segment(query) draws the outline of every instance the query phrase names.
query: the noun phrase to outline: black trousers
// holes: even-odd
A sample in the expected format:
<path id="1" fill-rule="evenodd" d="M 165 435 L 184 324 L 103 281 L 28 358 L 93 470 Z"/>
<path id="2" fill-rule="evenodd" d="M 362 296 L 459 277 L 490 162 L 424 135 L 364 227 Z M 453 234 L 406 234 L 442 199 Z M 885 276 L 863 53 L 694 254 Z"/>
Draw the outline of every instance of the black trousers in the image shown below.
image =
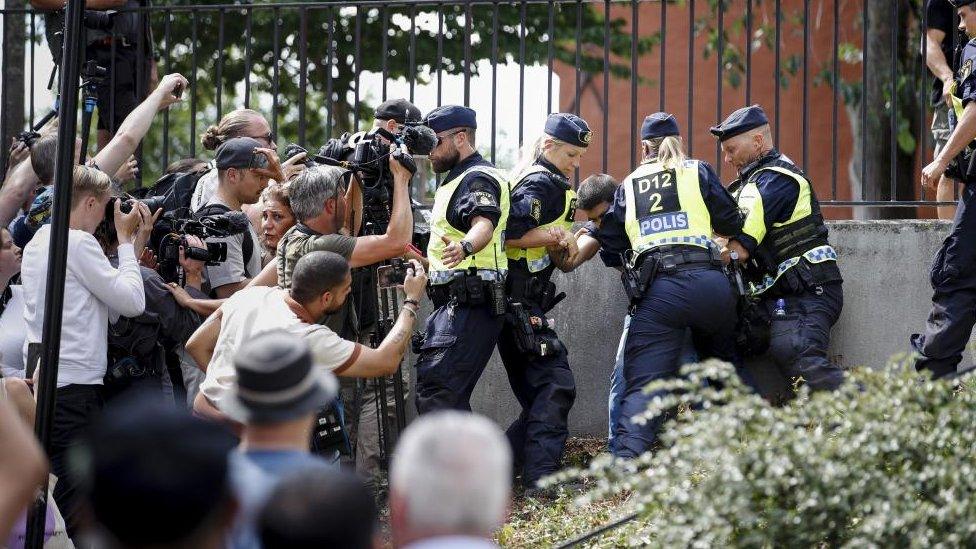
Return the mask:
<path id="1" fill-rule="evenodd" d="M 512 389 L 521 407 L 521 412 L 506 432 L 512 447 L 516 464 L 521 465 L 523 482 L 526 487 L 533 487 L 540 478 L 559 471 L 568 434 L 568 417 L 576 396 L 576 385 L 564 345 L 555 355 L 543 357 L 521 352 L 517 348 L 515 330 L 520 329 L 507 322 L 498 340 L 498 349 Z M 538 304 L 527 302 L 531 316 L 545 317 Z M 547 327 L 538 333 L 553 339 L 558 339 L 556 333 Z"/>
<path id="2" fill-rule="evenodd" d="M 911 335 L 912 348 L 921 355 L 916 361 L 915 366 L 917 370 L 928 369 L 938 378 L 955 372 L 971 335 L 976 319 L 976 188 L 966 184 L 959 199 L 952 229 L 934 259 L 929 278 L 933 289 L 932 307 L 927 320 L 924 333 Z"/>
<path id="3" fill-rule="evenodd" d="M 65 521 L 69 536 L 75 538 L 81 527 L 80 499 L 78 491 L 79 479 L 73 477 L 69 461 L 72 447 L 79 443 L 79 437 L 96 417 L 103 407 L 102 385 L 68 385 L 57 390 L 57 395 L 48 454 L 51 464 L 52 472 L 58 478 L 53 494 L 54 498 Z"/>

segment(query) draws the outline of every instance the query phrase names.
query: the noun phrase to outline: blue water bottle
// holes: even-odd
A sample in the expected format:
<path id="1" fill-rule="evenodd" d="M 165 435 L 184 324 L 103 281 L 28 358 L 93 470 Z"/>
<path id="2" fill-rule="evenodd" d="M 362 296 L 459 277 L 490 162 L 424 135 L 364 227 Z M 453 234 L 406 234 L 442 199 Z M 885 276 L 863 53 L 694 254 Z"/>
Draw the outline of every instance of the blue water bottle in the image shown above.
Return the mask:
<path id="1" fill-rule="evenodd" d="M 785 299 L 780 298 L 776 301 L 774 310 L 773 314 L 777 317 L 782 317 L 786 315 L 786 304 Z"/>

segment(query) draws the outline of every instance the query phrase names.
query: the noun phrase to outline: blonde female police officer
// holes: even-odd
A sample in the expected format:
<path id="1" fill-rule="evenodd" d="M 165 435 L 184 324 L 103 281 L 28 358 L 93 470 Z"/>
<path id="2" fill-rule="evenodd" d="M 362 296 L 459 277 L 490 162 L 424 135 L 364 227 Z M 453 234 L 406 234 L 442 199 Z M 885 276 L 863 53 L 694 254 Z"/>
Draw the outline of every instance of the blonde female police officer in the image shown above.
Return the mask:
<path id="1" fill-rule="evenodd" d="M 720 251 L 712 241 L 713 234 L 733 236 L 741 232 L 743 224 L 737 205 L 708 163 L 686 159 L 674 115 L 656 112 L 643 121 L 641 135 L 644 157 L 640 166 L 621 183 L 598 232 L 604 262 L 611 267 L 627 266 L 640 273 L 642 296 L 632 301 L 633 315 L 625 345 L 623 374 L 625 387 L 611 451 L 616 457 L 635 458 L 652 447 L 663 419 L 659 417 L 640 426 L 630 419 L 645 412 L 648 404 L 656 395 L 643 393 L 644 386 L 651 381 L 677 375 L 687 328 L 691 330 L 695 349 L 701 359 L 712 357 L 734 362 L 736 358 L 734 335 L 736 320 L 736 299 L 729 280 L 721 269 Z"/>
<path id="2" fill-rule="evenodd" d="M 514 308 L 521 308 L 520 314 L 512 311 L 498 341 L 498 348 L 513 391 L 523 409 L 506 433 L 514 449 L 516 463 L 522 466 L 522 482 L 531 491 L 539 479 L 558 470 L 568 434 L 568 416 L 575 398 L 575 383 L 567 358 L 567 350 L 554 331 L 545 324 L 545 315 L 557 302 L 555 286 L 550 279 L 555 267 L 547 249 L 572 236 L 576 197 L 569 181 L 591 141 L 592 133 L 586 122 L 574 114 L 556 113 L 547 118 L 543 135 L 535 144 L 528 156 L 529 165 L 515 171 L 512 181 L 511 209 L 506 230 L 506 251 L 509 261 L 507 289 Z M 533 327 L 530 319 L 537 319 Z"/>
<path id="3" fill-rule="evenodd" d="M 475 149 L 476 114 L 471 108 L 449 105 L 436 108 L 426 116 L 424 123 L 437 134 L 437 144 L 429 155 L 433 171 L 447 174 L 436 192 L 430 221 L 431 235 L 428 246 L 429 274 L 428 293 L 435 307 L 427 322 L 425 340 L 420 344 L 417 365 L 416 405 L 420 414 L 442 409 L 470 410 L 470 396 L 493 351 L 503 324 L 505 309 L 504 280 L 508 263 L 504 248 L 504 232 L 509 211 L 509 188 L 507 175 L 490 164 Z"/>

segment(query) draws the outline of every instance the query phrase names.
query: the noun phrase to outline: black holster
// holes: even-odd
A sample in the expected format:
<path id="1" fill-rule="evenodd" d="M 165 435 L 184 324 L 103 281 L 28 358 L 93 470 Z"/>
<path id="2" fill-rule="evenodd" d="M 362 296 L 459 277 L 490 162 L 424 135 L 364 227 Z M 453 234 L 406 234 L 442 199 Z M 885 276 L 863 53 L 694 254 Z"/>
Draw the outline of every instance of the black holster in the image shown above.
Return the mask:
<path id="1" fill-rule="evenodd" d="M 509 305 L 508 323 L 512 326 L 517 350 L 521 353 L 544 357 L 558 354 L 564 347 L 560 341 L 545 329 L 545 318 L 538 319 L 537 325 L 532 323 L 532 318 L 524 304 L 512 301 Z"/>

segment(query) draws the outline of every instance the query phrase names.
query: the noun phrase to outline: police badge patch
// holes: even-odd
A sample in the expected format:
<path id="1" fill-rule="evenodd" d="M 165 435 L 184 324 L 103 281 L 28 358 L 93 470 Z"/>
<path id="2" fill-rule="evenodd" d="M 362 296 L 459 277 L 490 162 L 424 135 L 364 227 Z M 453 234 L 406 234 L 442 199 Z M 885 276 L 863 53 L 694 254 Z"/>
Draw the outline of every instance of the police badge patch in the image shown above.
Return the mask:
<path id="1" fill-rule="evenodd" d="M 531 203 L 530 212 L 531 217 L 538 223 L 541 218 L 541 202 L 537 199 L 532 199 Z"/>
<path id="2" fill-rule="evenodd" d="M 959 77 L 960 81 L 965 81 L 972 72 L 973 68 L 973 59 L 971 58 L 966 60 L 962 66 L 959 71 Z"/>
<path id="3" fill-rule="evenodd" d="M 476 203 L 479 206 L 494 206 L 495 202 L 494 198 L 490 194 L 483 192 L 474 192 Z"/>

